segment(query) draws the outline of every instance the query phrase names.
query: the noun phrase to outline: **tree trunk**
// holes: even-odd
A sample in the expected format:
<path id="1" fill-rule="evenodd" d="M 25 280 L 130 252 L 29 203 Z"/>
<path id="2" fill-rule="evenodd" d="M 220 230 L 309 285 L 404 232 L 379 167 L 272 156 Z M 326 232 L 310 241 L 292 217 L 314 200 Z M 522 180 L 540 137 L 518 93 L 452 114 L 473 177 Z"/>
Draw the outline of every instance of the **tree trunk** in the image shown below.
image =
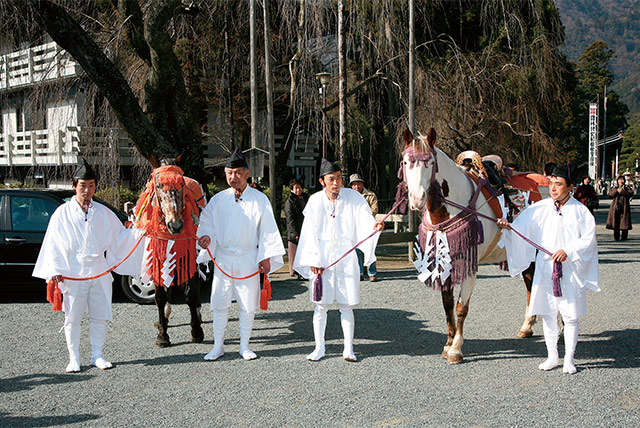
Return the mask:
<path id="1" fill-rule="evenodd" d="M 348 167 L 346 163 L 346 100 L 347 75 L 346 64 L 344 18 L 345 0 L 338 0 L 338 46 L 339 68 L 338 90 L 339 92 L 339 158 L 342 169 L 343 177 L 348 177 Z"/>
<path id="2" fill-rule="evenodd" d="M 78 23 L 63 9 L 55 3 L 32 0 L 31 4 L 38 22 L 44 30 L 80 64 L 87 75 L 102 92 L 109 102 L 119 122 L 131 139 L 132 143 L 145 158 L 177 156 L 177 152 L 152 124 L 144 113 L 131 89 L 121 73 Z"/>

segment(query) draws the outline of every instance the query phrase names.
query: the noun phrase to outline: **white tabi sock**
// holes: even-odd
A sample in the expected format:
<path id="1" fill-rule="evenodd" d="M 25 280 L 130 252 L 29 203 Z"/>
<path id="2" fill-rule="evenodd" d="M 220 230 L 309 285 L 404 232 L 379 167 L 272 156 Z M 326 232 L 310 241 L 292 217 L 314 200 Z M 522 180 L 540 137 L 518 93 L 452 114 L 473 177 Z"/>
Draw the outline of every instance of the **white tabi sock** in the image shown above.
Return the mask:
<path id="1" fill-rule="evenodd" d="M 92 350 L 91 364 L 103 370 L 109 369 L 113 367 L 111 363 L 103 358 L 102 353 L 104 344 L 106 340 L 107 320 L 99 320 L 91 319 L 90 328 L 90 339 Z"/>
<path id="2" fill-rule="evenodd" d="M 257 356 L 249 347 L 249 341 L 251 336 L 252 328 L 254 320 L 255 312 L 246 312 L 241 310 L 239 313 L 240 344 L 239 352 L 244 360 L 252 360 L 257 358 Z"/>
<path id="3" fill-rule="evenodd" d="M 340 304 L 339 308 L 341 315 L 341 323 L 343 331 L 344 343 L 343 358 L 347 361 L 353 362 L 358 361 L 353 350 L 353 341 L 355 324 L 352 306 Z"/>
<path id="4" fill-rule="evenodd" d="M 315 343 L 315 350 L 306 357 L 308 361 L 317 361 L 325 356 L 325 334 L 327 319 L 327 314 L 329 305 L 316 303 L 315 306 L 313 318 L 313 327 Z"/>
<path id="5" fill-rule="evenodd" d="M 212 361 L 217 359 L 224 355 L 224 346 L 223 348 L 226 325 L 228 321 L 228 308 L 226 309 L 213 311 L 213 324 L 214 346 L 210 352 L 205 355 L 204 359 Z"/>
<path id="6" fill-rule="evenodd" d="M 574 364 L 574 357 L 577 344 L 579 330 L 578 319 L 572 319 L 564 318 L 564 335 L 565 351 L 563 369 L 563 373 L 568 374 L 575 374 L 577 370 Z"/>
<path id="7" fill-rule="evenodd" d="M 81 328 L 80 323 L 74 323 L 76 324 L 69 323 L 64 326 L 65 336 L 68 350 L 69 354 L 69 362 L 66 368 L 66 373 L 74 373 L 80 371 L 80 366 L 79 347 Z"/>
<path id="8" fill-rule="evenodd" d="M 545 343 L 547 348 L 548 356 L 547 360 L 542 363 L 538 366 L 539 369 L 545 371 L 551 370 L 559 365 L 559 360 L 557 348 L 558 334 L 558 329 L 557 316 L 555 315 L 543 315 L 543 327 Z"/>

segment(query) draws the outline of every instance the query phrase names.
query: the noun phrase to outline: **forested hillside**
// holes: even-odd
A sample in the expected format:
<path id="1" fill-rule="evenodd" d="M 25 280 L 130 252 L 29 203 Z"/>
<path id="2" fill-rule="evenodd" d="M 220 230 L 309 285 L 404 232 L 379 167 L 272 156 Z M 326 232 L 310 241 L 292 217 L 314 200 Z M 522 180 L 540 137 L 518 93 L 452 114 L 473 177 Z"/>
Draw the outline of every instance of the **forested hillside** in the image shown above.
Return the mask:
<path id="1" fill-rule="evenodd" d="M 615 51 L 615 55 L 611 58 L 610 66 L 615 78 L 612 88 L 620 95 L 622 101 L 626 103 L 632 112 L 640 112 L 640 3 L 636 0 L 555 0 L 565 27 L 565 42 L 561 48 L 571 61 L 577 61 L 586 48 L 596 41 L 601 40 L 605 42 L 609 48 Z"/>

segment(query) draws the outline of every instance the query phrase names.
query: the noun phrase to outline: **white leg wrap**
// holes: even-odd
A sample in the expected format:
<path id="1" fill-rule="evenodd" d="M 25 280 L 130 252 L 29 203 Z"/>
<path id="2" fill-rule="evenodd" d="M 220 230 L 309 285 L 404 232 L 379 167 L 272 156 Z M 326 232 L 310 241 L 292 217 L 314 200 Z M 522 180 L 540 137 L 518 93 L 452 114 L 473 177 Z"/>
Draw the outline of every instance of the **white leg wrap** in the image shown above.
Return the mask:
<path id="1" fill-rule="evenodd" d="M 228 308 L 226 309 L 213 311 L 213 323 L 214 345 L 213 349 L 203 358 L 206 360 L 215 360 L 224 355 L 224 348 L 223 346 L 226 327 L 228 320 Z"/>
<path id="2" fill-rule="evenodd" d="M 572 319 L 563 317 L 564 323 L 564 335 L 565 351 L 563 367 L 563 373 L 569 374 L 573 374 L 577 372 L 574 362 L 574 358 L 578 337 L 579 330 L 578 319 Z"/>
<path id="3" fill-rule="evenodd" d="M 102 353 L 104 344 L 106 340 L 107 320 L 99 320 L 91 319 L 90 328 L 90 339 L 92 350 L 91 364 L 103 370 L 112 368 L 112 364 L 103 358 Z"/>
<path id="4" fill-rule="evenodd" d="M 548 356 L 547 360 L 542 363 L 538 366 L 539 369 L 544 371 L 551 370 L 559 365 L 559 360 L 557 348 L 558 334 L 557 314 L 552 315 L 543 315 L 543 327 L 545 342 L 547 349 Z"/>
<path id="5" fill-rule="evenodd" d="M 315 343 L 315 348 L 313 352 L 307 356 L 307 360 L 313 361 L 317 361 L 325 356 L 325 334 L 327 319 L 327 314 L 329 306 L 330 305 L 317 303 L 315 306 L 313 318 L 313 327 Z"/>
<path id="6" fill-rule="evenodd" d="M 344 346 L 343 357 L 345 360 L 355 362 L 357 359 L 353 350 L 353 341 L 355 325 L 353 310 L 352 306 L 341 304 L 340 303 L 339 308 L 341 315 L 341 325 L 343 330 L 344 342 Z"/>
<path id="7" fill-rule="evenodd" d="M 66 368 L 67 373 L 80 372 L 79 344 L 80 340 L 81 326 L 79 322 L 77 323 L 69 323 L 64 326 L 65 336 L 68 350 L 69 354 L 69 362 Z"/>
<path id="8" fill-rule="evenodd" d="M 239 352 L 244 360 L 252 360 L 257 358 L 257 356 L 249 347 L 249 343 L 252 331 L 253 324 L 254 320 L 255 312 L 246 312 L 241 310 L 239 313 L 240 344 Z"/>

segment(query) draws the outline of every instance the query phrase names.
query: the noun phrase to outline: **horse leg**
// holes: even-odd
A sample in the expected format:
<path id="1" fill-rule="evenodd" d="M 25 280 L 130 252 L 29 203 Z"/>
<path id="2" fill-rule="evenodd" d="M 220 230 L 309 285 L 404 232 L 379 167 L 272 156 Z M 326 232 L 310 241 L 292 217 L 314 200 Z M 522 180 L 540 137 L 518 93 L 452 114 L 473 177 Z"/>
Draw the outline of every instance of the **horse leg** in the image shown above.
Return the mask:
<path id="1" fill-rule="evenodd" d="M 475 275 L 464 280 L 460 287 L 460 294 L 456 306 L 457 322 L 457 326 L 452 344 L 447 355 L 447 364 L 458 364 L 463 362 L 462 346 L 464 341 L 463 336 L 463 330 L 464 322 L 468 313 L 471 294 L 477 277 Z"/>
<path id="2" fill-rule="evenodd" d="M 171 345 L 167 331 L 168 327 L 168 319 L 165 314 L 165 308 L 169 299 L 169 292 L 166 287 L 156 285 L 155 290 L 155 300 L 158 311 L 159 320 L 156 326 L 158 329 L 158 333 L 156 341 L 156 346 L 163 348 Z"/>
<path id="3" fill-rule="evenodd" d="M 202 319 L 201 316 L 200 288 L 202 281 L 198 274 L 190 279 L 185 286 L 185 295 L 190 311 L 191 319 L 190 323 L 191 327 L 191 340 L 195 343 L 201 343 L 204 339 L 204 332 L 201 326 Z"/>
<path id="4" fill-rule="evenodd" d="M 536 315 L 528 316 L 528 310 L 530 302 L 531 292 L 532 283 L 535 269 L 535 261 L 526 270 L 522 272 L 522 276 L 524 280 L 527 292 L 525 315 L 524 322 L 516 336 L 519 338 L 527 338 L 533 335 L 532 327 L 536 322 Z"/>
<path id="5" fill-rule="evenodd" d="M 453 289 L 448 291 L 442 290 L 441 292 L 442 300 L 446 318 L 447 326 L 447 340 L 442 352 L 441 357 L 443 358 L 447 358 L 449 350 L 452 344 L 455 335 L 456 327 L 456 321 L 454 315 L 454 308 Z"/>

